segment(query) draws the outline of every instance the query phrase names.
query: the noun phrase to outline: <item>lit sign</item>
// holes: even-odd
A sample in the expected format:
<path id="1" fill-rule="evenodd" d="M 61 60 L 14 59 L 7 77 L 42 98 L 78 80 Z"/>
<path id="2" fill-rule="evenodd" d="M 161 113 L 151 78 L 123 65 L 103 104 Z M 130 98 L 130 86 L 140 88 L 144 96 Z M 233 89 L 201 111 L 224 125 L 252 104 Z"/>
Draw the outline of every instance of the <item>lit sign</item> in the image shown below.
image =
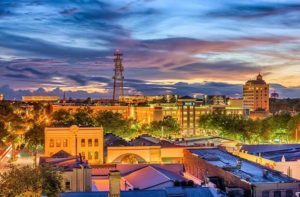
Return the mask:
<path id="1" fill-rule="evenodd" d="M 183 102 L 183 105 L 186 106 L 194 106 L 194 102 Z"/>

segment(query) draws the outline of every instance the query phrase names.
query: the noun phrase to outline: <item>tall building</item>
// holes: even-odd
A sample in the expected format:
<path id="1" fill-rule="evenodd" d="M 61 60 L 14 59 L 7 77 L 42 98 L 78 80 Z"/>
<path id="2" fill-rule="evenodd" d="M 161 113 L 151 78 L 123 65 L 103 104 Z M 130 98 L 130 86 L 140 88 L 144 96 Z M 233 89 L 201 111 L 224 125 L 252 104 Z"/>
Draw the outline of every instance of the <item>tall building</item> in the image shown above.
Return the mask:
<path id="1" fill-rule="evenodd" d="M 4 100 L 4 95 L 0 93 L 0 101 Z"/>
<path id="2" fill-rule="evenodd" d="M 114 54 L 115 58 L 114 59 L 115 64 L 114 67 L 114 74 L 113 78 L 114 82 L 113 93 L 113 102 L 119 101 L 118 100 L 120 96 L 124 96 L 123 83 L 124 78 L 123 74 L 124 68 L 122 62 L 122 53 L 118 50 L 116 50 Z"/>
<path id="3" fill-rule="evenodd" d="M 250 111 L 269 111 L 269 84 L 266 83 L 263 79 L 262 75 L 260 73 L 255 80 L 250 80 L 246 82 L 246 83 L 243 87 L 243 99 L 244 105 L 245 107 L 250 109 Z"/>

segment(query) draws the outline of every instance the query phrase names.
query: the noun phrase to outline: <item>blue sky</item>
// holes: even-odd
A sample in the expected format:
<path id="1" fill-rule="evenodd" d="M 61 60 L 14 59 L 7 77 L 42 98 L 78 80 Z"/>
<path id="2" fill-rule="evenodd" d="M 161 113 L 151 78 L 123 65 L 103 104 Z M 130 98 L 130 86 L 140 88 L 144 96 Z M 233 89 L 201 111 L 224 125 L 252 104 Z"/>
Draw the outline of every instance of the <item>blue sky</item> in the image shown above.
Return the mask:
<path id="1" fill-rule="evenodd" d="M 120 0 L 116 1 L 82 0 L 1 0 L 0 7 L 0 92 L 4 92 L 7 97 L 18 98 L 25 94 L 61 94 L 66 90 L 71 97 L 110 97 L 112 85 L 113 51 L 120 48 L 124 56 L 126 94 L 163 94 L 167 93 L 186 94 L 226 94 L 233 96 L 241 96 L 241 85 L 261 72 L 266 80 L 283 97 L 300 97 L 300 22 L 300 1 L 269 0 L 251 1 L 227 0 L 201 1 L 191 0 L 187 1 L 175 0 Z"/>

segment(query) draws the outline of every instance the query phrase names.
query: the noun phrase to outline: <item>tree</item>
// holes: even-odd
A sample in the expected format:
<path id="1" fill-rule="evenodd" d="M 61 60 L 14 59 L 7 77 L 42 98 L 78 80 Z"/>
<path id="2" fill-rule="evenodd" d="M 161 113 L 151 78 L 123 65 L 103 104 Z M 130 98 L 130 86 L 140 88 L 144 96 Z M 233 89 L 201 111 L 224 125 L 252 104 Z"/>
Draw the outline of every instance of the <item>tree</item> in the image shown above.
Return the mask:
<path id="1" fill-rule="evenodd" d="M 175 137 L 179 134 L 180 128 L 180 126 L 174 118 L 170 116 L 167 116 L 162 119 L 164 120 L 158 121 L 154 121 L 152 122 L 148 125 L 144 125 L 144 129 L 148 134 L 159 137 Z"/>
<path id="2" fill-rule="evenodd" d="M 27 143 L 27 147 L 31 150 L 32 150 L 34 157 L 34 165 L 36 168 L 37 164 L 37 152 L 39 147 L 43 147 L 44 143 L 44 128 L 46 128 L 42 125 L 35 124 L 33 127 L 28 130 L 25 134 L 25 140 Z"/>
<path id="3" fill-rule="evenodd" d="M 18 166 L 11 165 L 7 172 L 0 174 L 0 196 L 24 196 L 23 193 L 31 193 L 37 196 L 45 195 L 50 196 L 56 196 L 63 191 L 61 183 L 62 179 L 61 174 L 57 171 L 48 166 L 41 166 L 37 169 L 33 168 L 29 166 L 18 167 Z"/>
<path id="4" fill-rule="evenodd" d="M 53 112 L 52 117 L 52 125 L 56 127 L 68 127 L 76 123 L 74 116 L 72 116 L 70 112 L 69 112 L 65 110 L 61 109 L 55 112 Z"/>
<path id="5" fill-rule="evenodd" d="M 0 121 L 0 146 L 5 145 L 6 138 L 7 138 L 9 134 L 5 126 L 5 123 L 2 121 Z"/>
<path id="6" fill-rule="evenodd" d="M 131 132 L 134 130 L 130 130 L 130 120 L 125 120 L 121 114 L 120 113 L 116 113 L 109 111 L 104 111 L 96 114 L 95 121 L 95 125 L 99 127 L 103 127 L 105 133 L 112 133 L 121 137 L 128 137 L 129 132 Z"/>
<path id="7" fill-rule="evenodd" d="M 290 138 L 295 140 L 295 142 L 298 142 L 299 136 L 300 132 L 299 134 L 300 122 L 300 114 L 297 115 L 292 117 L 288 123 L 288 129 Z"/>
<path id="8" fill-rule="evenodd" d="M 79 126 L 91 127 L 95 126 L 95 123 L 93 115 L 93 110 L 87 107 L 81 109 L 77 109 L 79 110 L 74 114 L 75 123 Z"/>

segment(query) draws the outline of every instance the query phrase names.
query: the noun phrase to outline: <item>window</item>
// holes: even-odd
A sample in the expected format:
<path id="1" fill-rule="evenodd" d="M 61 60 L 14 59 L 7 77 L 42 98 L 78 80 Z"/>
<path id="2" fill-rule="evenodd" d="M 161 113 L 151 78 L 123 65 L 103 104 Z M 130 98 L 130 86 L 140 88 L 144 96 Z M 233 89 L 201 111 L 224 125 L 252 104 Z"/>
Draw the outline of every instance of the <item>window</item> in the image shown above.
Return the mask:
<path id="1" fill-rule="evenodd" d="M 88 160 L 92 160 L 92 152 L 90 150 L 88 153 Z"/>
<path id="2" fill-rule="evenodd" d="M 293 191 L 291 190 L 287 190 L 286 193 L 286 197 L 293 197 Z"/>
<path id="3" fill-rule="evenodd" d="M 262 193 L 262 197 L 269 197 L 269 191 L 263 191 Z"/>
<path id="4" fill-rule="evenodd" d="M 63 147 L 67 147 L 68 145 L 68 141 L 69 140 L 65 139 L 63 141 Z"/>
<path id="5" fill-rule="evenodd" d="M 98 139 L 95 139 L 94 142 L 94 146 L 98 146 Z"/>
<path id="6" fill-rule="evenodd" d="M 85 152 L 82 152 L 81 155 L 83 160 L 85 160 Z"/>
<path id="7" fill-rule="evenodd" d="M 54 147 L 54 140 L 52 139 L 50 139 L 49 147 L 50 145 L 50 147 Z"/>
<path id="8" fill-rule="evenodd" d="M 81 147 L 85 147 L 85 139 L 81 139 Z"/>
<path id="9" fill-rule="evenodd" d="M 281 191 L 274 191 L 274 197 L 281 197 Z"/>
<path id="10" fill-rule="evenodd" d="M 61 140 L 56 140 L 56 147 L 61 147 Z"/>
<path id="11" fill-rule="evenodd" d="M 98 160 L 99 154 L 97 151 L 94 153 L 94 159 L 97 160 Z"/>
<path id="12" fill-rule="evenodd" d="M 65 189 L 67 190 L 71 190 L 71 184 L 69 180 L 68 179 L 65 183 Z"/>
<path id="13" fill-rule="evenodd" d="M 88 139 L 88 147 L 92 147 L 92 139 Z"/>

